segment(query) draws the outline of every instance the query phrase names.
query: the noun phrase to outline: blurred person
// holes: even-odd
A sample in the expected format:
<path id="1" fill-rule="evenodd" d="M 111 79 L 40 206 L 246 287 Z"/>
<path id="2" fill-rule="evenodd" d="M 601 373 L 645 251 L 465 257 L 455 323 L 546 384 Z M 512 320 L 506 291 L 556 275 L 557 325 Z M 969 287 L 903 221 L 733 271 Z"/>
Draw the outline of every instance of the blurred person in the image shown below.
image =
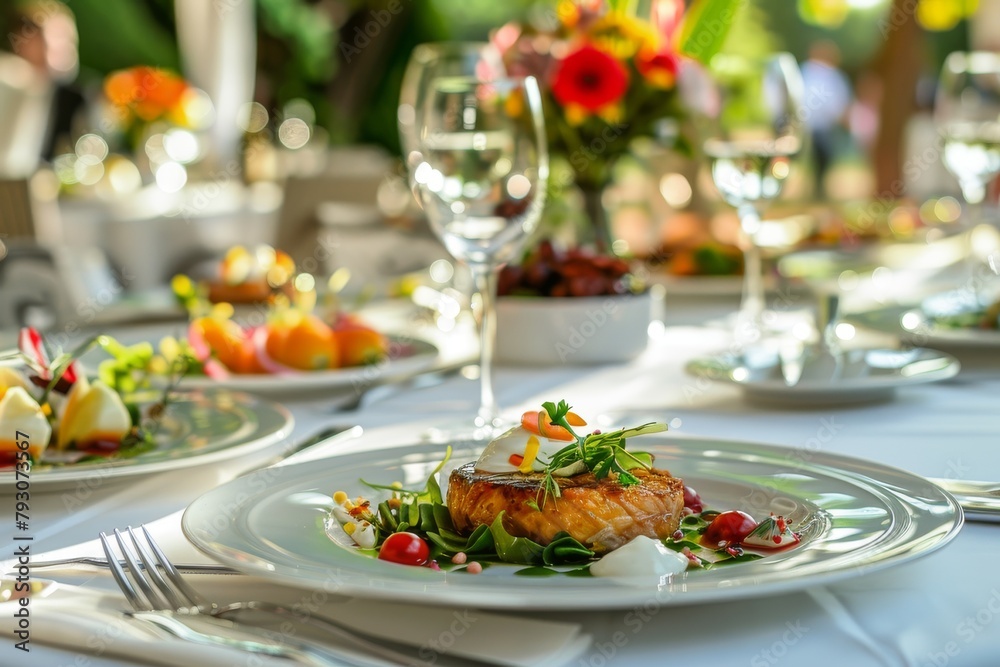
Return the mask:
<path id="1" fill-rule="evenodd" d="M 882 95 L 882 86 L 881 79 L 875 74 L 871 72 L 864 72 L 859 76 L 855 89 L 855 98 L 850 107 L 848 114 L 848 126 L 854 140 L 866 151 L 872 150 L 878 133 L 879 125 L 879 111 Z"/>
<path id="2" fill-rule="evenodd" d="M 813 44 L 810 49 L 809 58 L 800 66 L 805 90 L 805 120 L 811 136 L 816 158 L 816 185 L 821 189 L 825 175 L 837 154 L 838 148 L 844 137 L 847 112 L 852 100 L 851 85 L 846 75 L 839 69 L 840 51 L 837 45 L 827 39 Z"/>
<path id="3" fill-rule="evenodd" d="M 13 13 L 9 24 L 12 29 L 8 36 L 10 47 L 13 53 L 30 63 L 38 78 L 52 86 L 53 92 L 47 137 L 42 155 L 51 158 L 56 150 L 56 145 L 60 138 L 70 134 L 72 121 L 76 112 L 83 104 L 84 98 L 74 85 L 79 70 L 78 35 L 74 15 L 64 3 L 53 0 L 39 0 L 21 4 Z"/>

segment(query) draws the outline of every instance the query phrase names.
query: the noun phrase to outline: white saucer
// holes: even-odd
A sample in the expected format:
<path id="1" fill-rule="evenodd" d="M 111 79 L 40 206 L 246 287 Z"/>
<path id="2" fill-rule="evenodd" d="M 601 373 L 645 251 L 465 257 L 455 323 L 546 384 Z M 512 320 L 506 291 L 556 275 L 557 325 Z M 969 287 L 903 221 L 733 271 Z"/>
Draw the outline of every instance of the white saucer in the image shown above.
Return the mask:
<path id="1" fill-rule="evenodd" d="M 960 370 L 960 364 L 954 357 L 936 350 L 917 348 L 903 350 L 885 349 L 863 349 L 845 350 L 836 357 L 828 352 L 814 349 L 785 352 L 773 347 L 747 348 L 740 354 L 722 353 L 717 356 L 695 359 L 687 363 L 686 370 L 690 375 L 739 386 L 749 401 L 803 405 L 829 405 L 873 402 L 891 398 L 897 388 L 948 379 L 955 376 Z"/>

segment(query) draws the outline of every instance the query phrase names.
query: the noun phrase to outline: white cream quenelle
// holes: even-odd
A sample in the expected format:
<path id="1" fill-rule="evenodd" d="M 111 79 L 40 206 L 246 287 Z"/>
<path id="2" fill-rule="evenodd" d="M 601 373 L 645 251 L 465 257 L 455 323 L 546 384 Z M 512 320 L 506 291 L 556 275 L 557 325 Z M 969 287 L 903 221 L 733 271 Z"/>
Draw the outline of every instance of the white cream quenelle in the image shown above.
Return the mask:
<path id="1" fill-rule="evenodd" d="M 668 548 L 661 541 L 644 536 L 638 536 L 620 548 L 607 554 L 589 568 L 592 575 L 602 577 L 659 577 L 675 575 L 685 571 L 690 561 L 687 557 Z"/>
<path id="2" fill-rule="evenodd" d="M 52 429 L 39 404 L 21 387 L 9 387 L 0 400 L 0 453 L 14 456 L 19 451 L 18 442 L 28 442 L 27 450 L 33 459 L 38 460 L 49 443 Z"/>

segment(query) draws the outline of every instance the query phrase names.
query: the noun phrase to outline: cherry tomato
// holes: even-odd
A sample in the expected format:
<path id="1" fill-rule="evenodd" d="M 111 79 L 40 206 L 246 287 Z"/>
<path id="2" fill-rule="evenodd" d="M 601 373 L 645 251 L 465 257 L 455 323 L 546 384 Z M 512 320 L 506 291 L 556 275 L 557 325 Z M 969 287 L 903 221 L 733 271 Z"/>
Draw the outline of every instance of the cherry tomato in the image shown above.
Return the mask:
<path id="1" fill-rule="evenodd" d="M 740 542 L 757 526 L 757 522 L 749 515 L 741 511 L 731 510 L 720 513 L 707 527 L 702 537 L 703 543 L 714 548 L 721 542 L 728 544 L 735 544 Z"/>
<path id="2" fill-rule="evenodd" d="M 400 564 L 417 566 L 424 565 L 429 557 L 429 547 L 423 539 L 413 533 L 405 532 L 399 532 L 391 535 L 385 540 L 377 555 L 379 559 Z"/>

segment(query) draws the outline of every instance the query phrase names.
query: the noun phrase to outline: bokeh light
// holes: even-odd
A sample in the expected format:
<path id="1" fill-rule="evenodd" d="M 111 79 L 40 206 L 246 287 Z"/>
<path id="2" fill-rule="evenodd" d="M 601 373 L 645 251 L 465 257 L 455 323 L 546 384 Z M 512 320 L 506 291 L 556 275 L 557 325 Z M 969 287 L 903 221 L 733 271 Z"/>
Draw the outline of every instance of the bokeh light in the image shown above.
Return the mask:
<path id="1" fill-rule="evenodd" d="M 166 162 L 157 169 L 155 173 L 155 179 L 158 187 L 165 192 L 170 193 L 178 192 L 187 183 L 187 171 L 181 164 L 174 162 Z"/>

